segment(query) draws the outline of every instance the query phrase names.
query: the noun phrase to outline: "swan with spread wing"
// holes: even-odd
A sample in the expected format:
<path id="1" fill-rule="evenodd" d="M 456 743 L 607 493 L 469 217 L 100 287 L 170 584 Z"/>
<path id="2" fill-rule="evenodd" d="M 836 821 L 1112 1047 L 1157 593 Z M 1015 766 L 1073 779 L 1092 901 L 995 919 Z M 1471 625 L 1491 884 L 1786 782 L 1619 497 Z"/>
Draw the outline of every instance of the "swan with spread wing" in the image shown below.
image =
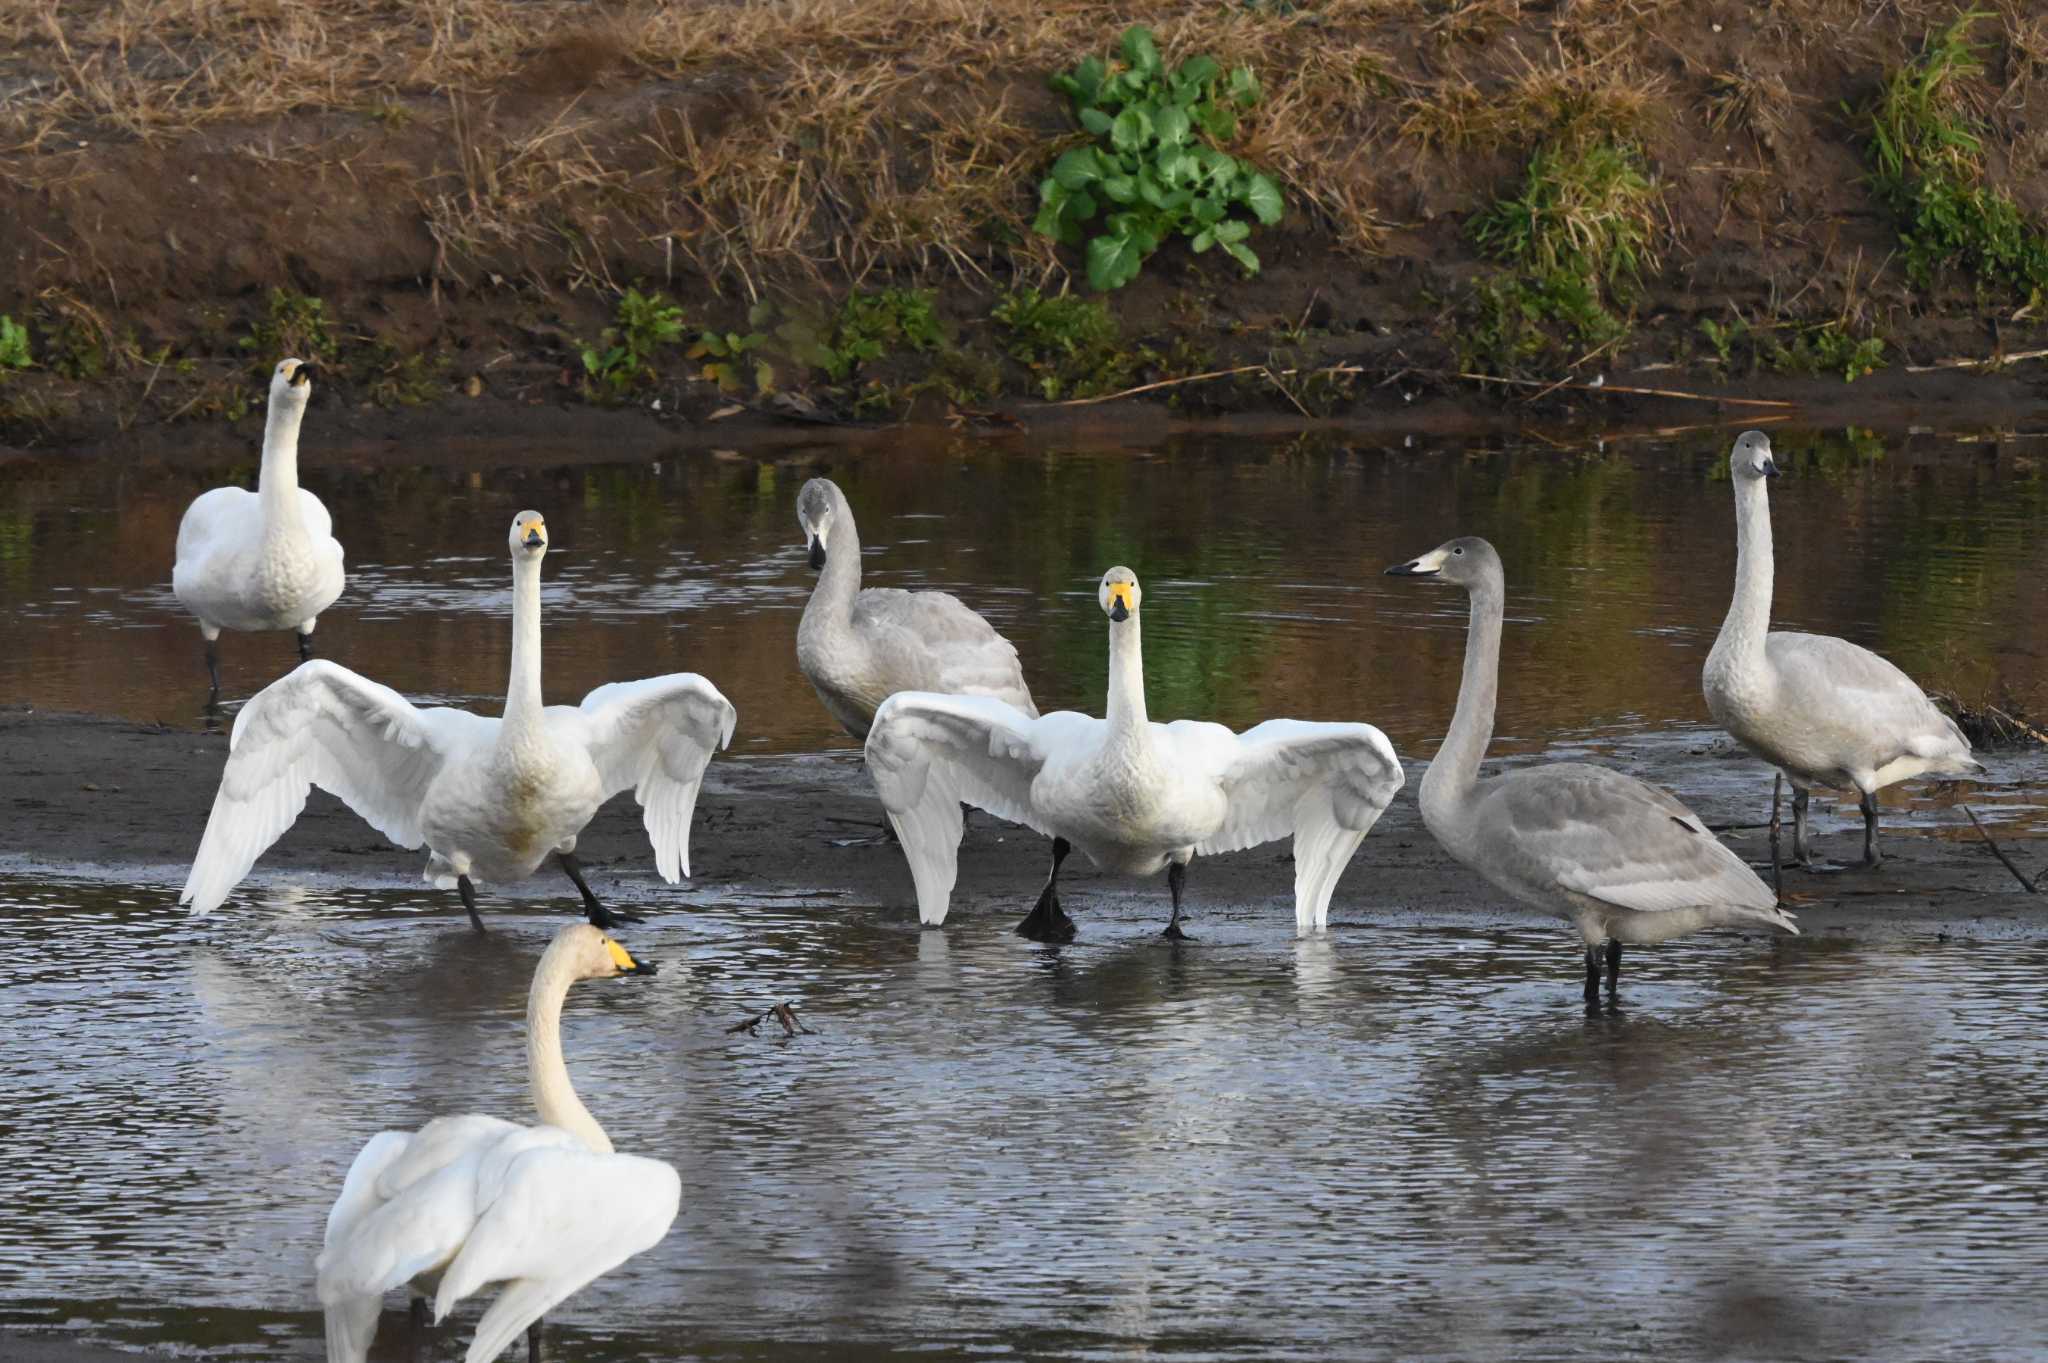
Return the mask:
<path id="1" fill-rule="evenodd" d="M 729 743 L 737 717 L 733 705 L 705 678 L 688 672 L 598 687 L 577 706 L 542 706 L 540 572 L 548 541 L 543 516 L 524 510 L 513 521 L 508 542 L 513 563 L 513 638 L 508 695 L 502 719 L 449 708 L 417 708 L 394 691 L 330 662 L 310 660 L 251 699 L 236 717 L 220 788 L 180 901 L 203 913 L 219 905 L 259 858 L 297 818 L 313 785 L 331 792 L 399 846 L 429 848 L 425 879 L 458 890 L 474 926 L 482 932 L 472 879 L 506 883 L 525 878 L 551 855 L 576 885 L 591 924 L 608 929 L 618 921 L 591 892 L 574 855 L 577 838 L 602 803 L 622 790 L 635 792 L 661 877 L 670 884 L 689 874 L 689 829 L 703 773 L 713 752 Z"/>
<path id="2" fill-rule="evenodd" d="M 963 802 L 1054 837 L 1052 869 L 1037 904 L 1017 930 L 1039 940 L 1070 941 L 1075 928 L 1058 901 L 1057 880 L 1063 859 L 1076 847 L 1105 869 L 1139 876 L 1167 869 L 1174 913 L 1164 935 L 1180 939 L 1186 869 L 1192 857 L 1246 848 L 1292 835 L 1297 929 L 1303 933 L 1325 928 L 1333 886 L 1373 824 L 1404 783 L 1400 765 L 1384 734 L 1369 724 L 1272 720 L 1239 734 L 1219 724 L 1188 721 L 1159 724 L 1147 718 L 1139 626 L 1141 588 L 1130 569 L 1116 566 L 1099 581 L 1098 602 L 1109 619 L 1109 677 L 1106 719 L 1065 711 L 1034 718 L 994 698 L 902 691 L 882 703 L 866 742 L 866 761 L 912 870 L 922 922 L 943 924 L 956 878 Z"/>

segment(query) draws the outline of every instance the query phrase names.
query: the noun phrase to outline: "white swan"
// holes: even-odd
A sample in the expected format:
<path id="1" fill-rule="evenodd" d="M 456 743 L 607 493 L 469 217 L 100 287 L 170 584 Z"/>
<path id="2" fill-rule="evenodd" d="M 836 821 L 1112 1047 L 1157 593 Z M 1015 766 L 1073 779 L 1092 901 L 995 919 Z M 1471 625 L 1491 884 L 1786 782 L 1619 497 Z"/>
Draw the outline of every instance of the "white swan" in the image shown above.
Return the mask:
<path id="1" fill-rule="evenodd" d="M 856 739 L 865 739 L 879 704 L 898 691 L 913 690 L 995 698 L 1030 717 L 1039 714 L 1024 680 L 1016 649 L 982 617 L 947 592 L 861 588 L 860 545 L 852 513 L 841 490 L 829 479 L 813 478 L 798 492 L 798 520 L 808 539 L 811 566 L 821 573 L 801 619 L 797 640 L 798 665 L 831 715 Z"/>
<path id="2" fill-rule="evenodd" d="M 1806 823 L 1810 786 L 1857 788 L 1865 824 L 1865 866 L 1879 866 L 1877 789 L 1924 773 L 1959 777 L 1982 771 L 1961 731 L 1903 671 L 1874 653 L 1840 638 L 1768 629 L 1775 570 L 1766 479 L 1777 472 L 1767 435 L 1751 430 L 1738 437 L 1729 459 L 1737 513 L 1737 570 L 1733 600 L 1703 670 L 1703 691 L 1711 716 L 1746 748 L 1781 770 L 1793 786 L 1794 856 L 1811 866 Z"/>
<path id="3" fill-rule="evenodd" d="M 301 662 L 311 657 L 316 618 L 334 602 L 344 587 L 343 548 L 331 533 L 331 517 L 317 496 L 297 486 L 297 439 L 311 390 L 312 364 L 288 357 L 277 364 L 271 381 L 257 492 L 231 487 L 209 490 L 190 503 L 180 523 L 173 574 L 173 594 L 196 617 L 203 634 L 212 698 L 220 692 L 217 639 L 220 631 L 297 630 Z"/>
<path id="4" fill-rule="evenodd" d="M 1576 924 L 1585 942 L 1585 1002 L 1597 1006 L 1602 942 L 1609 994 L 1617 989 L 1622 942 L 1654 944 L 1703 927 L 1767 923 L 1797 933 L 1796 925 L 1746 863 L 1716 839 L 1695 814 L 1663 790 L 1601 766 L 1553 762 L 1482 779 L 1478 772 L 1493 730 L 1504 597 L 1504 573 L 1495 549 L 1485 539 L 1460 537 L 1418 558 L 1385 570 L 1388 575 L 1440 579 L 1464 587 L 1471 600 L 1462 680 L 1452 724 L 1421 783 L 1419 803 L 1425 825 L 1452 856 L 1516 899 Z"/>
<path id="5" fill-rule="evenodd" d="M 316 1260 L 316 1291 L 325 1313 L 328 1363 L 364 1363 L 386 1292 L 435 1276 L 433 1318 L 437 1324 L 459 1302 L 493 1282 L 507 1285 L 479 1320 L 466 1359 L 486 1363 L 527 1330 L 530 1357 L 538 1357 L 538 1322 L 547 1311 L 600 1275 L 662 1240 L 678 1213 L 681 1188 L 677 1171 L 665 1162 L 619 1153 L 575 1093 L 561 1051 L 560 1014 L 569 987 L 580 980 L 655 973 L 594 927 L 579 923 L 562 929 L 540 959 L 529 994 L 527 1051 L 531 1098 L 542 1125 L 527 1126 L 479 1113 L 436 1119 L 414 1133 L 387 1130 L 371 1138 L 354 1160 L 328 1218 L 323 1248 Z"/>
<path id="6" fill-rule="evenodd" d="M 577 837 L 603 802 L 624 789 L 635 791 L 664 881 L 688 875 L 689 827 L 703 773 L 713 751 L 730 743 L 736 711 L 709 681 L 689 673 L 600 686 L 575 707 L 541 705 L 540 572 L 548 540 L 542 516 L 525 510 L 512 521 L 513 637 L 508 695 L 502 720 L 446 708 L 417 709 L 394 691 L 326 661 L 307 662 L 251 699 L 236 717 L 223 779 L 181 899 L 202 913 L 216 907 L 303 809 L 310 785 L 329 791 L 401 847 L 429 847 L 425 878 L 443 889 L 453 883 L 479 932 L 472 877 L 503 884 L 529 876 L 552 852 L 576 886 L 592 924 L 610 928 L 617 920 L 598 904 L 573 855 Z"/>
<path id="7" fill-rule="evenodd" d="M 1405 778 L 1382 732 L 1370 725 L 1272 720 L 1238 734 L 1219 724 L 1185 721 L 1158 725 L 1147 720 L 1139 626 L 1140 588 L 1131 570 L 1117 566 L 1103 576 L 1097 597 L 1110 622 L 1107 719 L 1062 711 L 1034 719 L 997 699 L 903 692 L 883 703 L 866 744 L 866 761 L 911 867 L 923 923 L 943 924 L 956 875 L 962 801 L 1054 837 L 1052 869 L 1039 902 L 1017 931 L 1046 940 L 1070 940 L 1075 929 L 1056 898 L 1059 865 L 1074 846 L 1105 869 L 1142 876 L 1167 867 L 1174 912 L 1165 935 L 1179 938 L 1186 865 L 1194 855 L 1226 852 L 1293 835 L 1297 929 L 1304 933 L 1325 927 L 1334 883 Z"/>

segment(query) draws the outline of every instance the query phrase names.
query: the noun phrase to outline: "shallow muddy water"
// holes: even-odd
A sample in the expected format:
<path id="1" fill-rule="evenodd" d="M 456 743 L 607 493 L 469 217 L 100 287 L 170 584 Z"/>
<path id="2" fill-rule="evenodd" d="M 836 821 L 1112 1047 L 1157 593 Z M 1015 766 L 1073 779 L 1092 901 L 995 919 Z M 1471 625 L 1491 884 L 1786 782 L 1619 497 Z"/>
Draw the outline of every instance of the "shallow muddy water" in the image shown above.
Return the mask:
<path id="1" fill-rule="evenodd" d="M 1561 931 L 1344 928 L 1301 942 L 1275 917 L 1211 915 L 1195 948 L 1160 944 L 1154 907 L 1095 916 L 1075 947 L 1036 948 L 984 917 L 933 934 L 871 905 L 733 902 L 663 916 L 631 932 L 659 977 L 578 985 L 565 1015 L 566 1051 L 581 1091 L 622 1148 L 670 1158 L 683 1170 L 684 1212 L 666 1241 L 569 1302 L 551 1327 L 555 1356 L 585 1360 L 924 1356 L 1061 1358 L 2031 1357 L 2048 1327 L 2037 1267 L 2048 1250 L 2048 1051 L 2041 1046 L 2048 944 L 1706 938 L 1633 955 L 1619 1012 L 1582 1015 Z M 118 882 L 0 880 L 0 1137 L 0 1327 L 73 1325 L 122 1342 L 204 1344 L 210 1358 L 309 1359 L 320 1353 L 309 1271 L 326 1207 L 353 1152 L 374 1130 L 464 1109 L 523 1114 L 522 995 L 556 915 L 498 915 L 491 938 L 405 912 L 420 895 L 287 893 L 198 924 Z M 815 1035 L 727 1034 L 732 1021 L 787 998 Z M 403 1357 L 401 1300 L 384 1317 L 385 1357 Z M 443 1334 L 442 1357 L 466 1342 L 474 1304 Z"/>
<path id="2" fill-rule="evenodd" d="M 1554 734 L 1706 723 L 1698 673 L 1731 593 L 1734 541 L 1725 431 L 1586 449 L 1533 441 L 1497 445 L 1187 442 L 1154 452 L 1048 449 L 924 435 L 899 451 L 684 458 L 656 464 L 554 463 L 528 450 L 438 468 L 373 465 L 322 452 L 317 406 L 308 423 L 302 480 L 327 501 L 349 552 L 349 588 L 319 626 L 320 651 L 410 695 L 495 703 L 502 699 L 510 632 L 506 525 L 526 505 L 547 514 L 545 686 L 551 699 L 572 700 L 603 681 L 683 669 L 703 671 L 739 706 L 738 751 L 788 752 L 847 745 L 793 667 L 793 631 L 812 584 L 792 509 L 803 478 L 828 471 L 846 488 L 863 535 L 869 584 L 952 588 L 1015 639 L 1041 706 L 1100 709 L 1106 655 L 1094 583 L 1115 562 L 1134 566 L 1146 586 L 1146 664 L 1154 717 L 1207 717 L 1240 726 L 1275 714 L 1377 722 L 1403 752 L 1425 751 L 1448 723 L 1463 646 L 1464 602 L 1454 591 L 1381 577 L 1381 569 L 1462 532 L 1488 535 L 1502 548 L 1510 589 L 1499 731 L 1505 749 L 1541 747 Z M 2048 442 L 1777 433 L 1784 478 L 1773 485 L 1780 625 L 1836 632 L 1883 651 L 1924 683 L 1994 696 L 2002 683 L 2038 694 L 2048 658 Z M 168 591 L 177 518 L 203 487 L 253 476 L 253 450 L 215 467 L 26 461 L 0 468 L 0 702 L 192 724 L 205 695 L 199 637 Z M 225 636 L 226 694 L 242 698 L 296 662 L 289 635 Z"/>

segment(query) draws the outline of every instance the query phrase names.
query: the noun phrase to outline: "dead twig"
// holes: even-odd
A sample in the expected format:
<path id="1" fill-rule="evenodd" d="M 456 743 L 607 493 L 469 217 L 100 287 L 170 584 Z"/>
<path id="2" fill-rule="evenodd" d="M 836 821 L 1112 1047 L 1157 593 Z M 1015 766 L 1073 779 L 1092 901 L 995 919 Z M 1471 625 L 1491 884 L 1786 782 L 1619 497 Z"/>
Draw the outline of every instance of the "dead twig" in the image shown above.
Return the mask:
<path id="1" fill-rule="evenodd" d="M 2029 894 L 2037 894 L 2041 892 L 2036 882 L 2028 878 L 2013 862 L 1998 845 L 1970 807 L 1964 804 L 1961 807 L 1994 855 L 2013 875 Z"/>
<path id="2" fill-rule="evenodd" d="M 1354 376 L 1365 372 L 1359 365 L 1337 365 L 1306 371 L 1294 368 L 1275 370 L 1266 365 L 1249 364 L 1231 368 L 1161 380 L 1103 395 L 1064 400 L 1046 405 L 1060 407 L 1099 404 L 1166 388 L 1251 373 L 1262 374 L 1278 386 L 1277 376 L 1305 375 L 1311 377 Z M 1294 395 L 1287 393 L 1291 401 Z"/>
<path id="3" fill-rule="evenodd" d="M 1785 409 L 1795 409 L 1799 404 L 1790 401 L 1704 394 L 1680 390 L 1603 383 L 1563 382 L 1552 383 L 1459 371 L 1455 376 L 1466 380 L 1515 386 L 1543 388 L 1550 391 L 1560 388 L 1600 393 L 1653 396 L 1745 406 Z"/>
<path id="4" fill-rule="evenodd" d="M 726 1034 L 745 1032 L 749 1035 L 757 1035 L 759 1026 L 772 1017 L 782 1026 L 784 1037 L 792 1037 L 799 1034 L 814 1034 L 813 1030 L 803 1024 L 789 1003 L 783 1001 L 752 1017 L 733 1024 L 725 1029 Z"/>
<path id="5" fill-rule="evenodd" d="M 1951 370 L 1974 369 L 1995 371 L 2017 362 L 2048 358 L 2048 348 L 1991 356 L 1981 359 L 1957 357 L 1940 360 L 1928 365 L 1908 365 L 1905 371 L 1912 374 Z"/>

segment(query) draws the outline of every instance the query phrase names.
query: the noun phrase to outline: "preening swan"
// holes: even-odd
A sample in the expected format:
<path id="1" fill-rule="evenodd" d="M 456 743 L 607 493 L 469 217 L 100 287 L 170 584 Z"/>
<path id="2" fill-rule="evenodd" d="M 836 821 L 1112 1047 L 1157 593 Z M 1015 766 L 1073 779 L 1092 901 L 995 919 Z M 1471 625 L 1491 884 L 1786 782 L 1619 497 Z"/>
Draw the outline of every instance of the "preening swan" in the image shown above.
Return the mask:
<path id="1" fill-rule="evenodd" d="M 798 520 L 808 540 L 810 565 L 821 573 L 798 628 L 798 665 L 831 715 L 856 739 L 865 739 L 880 703 L 895 692 L 909 690 L 992 697 L 1031 718 L 1038 714 L 1022 674 L 1016 649 L 981 616 L 946 592 L 861 588 L 861 549 L 851 510 L 841 490 L 829 479 L 813 478 L 798 495 Z"/>
<path id="2" fill-rule="evenodd" d="M 301 662 L 311 657 L 316 618 L 333 603 L 344 587 L 343 549 L 331 533 L 331 517 L 317 496 L 297 486 L 298 435 L 311 391 L 312 364 L 288 357 L 277 364 L 270 387 L 257 492 L 231 487 L 210 490 L 192 501 L 180 523 L 173 574 L 174 595 L 199 621 L 213 698 L 220 692 L 218 641 L 219 631 L 297 630 Z"/>
<path id="3" fill-rule="evenodd" d="M 328 1363 L 364 1363 L 374 1336 L 384 1293 L 437 1275 L 432 1318 L 438 1323 L 459 1302 L 493 1282 L 507 1285 L 479 1320 L 466 1358 L 469 1363 L 488 1363 L 523 1332 L 528 1332 L 530 1360 L 538 1357 L 538 1322 L 547 1311 L 597 1277 L 661 1240 L 678 1214 L 681 1181 L 671 1164 L 619 1153 L 575 1093 L 560 1050 L 560 1009 L 572 983 L 654 971 L 596 928 L 578 923 L 560 931 L 539 962 L 529 994 L 527 1050 L 531 1098 L 542 1125 L 528 1126 L 477 1113 L 436 1119 L 414 1133 L 387 1130 L 371 1138 L 351 1165 L 327 1222 L 323 1248 L 316 1261 L 316 1290 L 325 1314 Z"/>
<path id="4" fill-rule="evenodd" d="M 1879 866 L 1877 789 L 1922 774 L 1963 776 L 1982 771 L 1964 735 L 1899 668 L 1868 650 L 1837 637 L 1768 630 L 1775 571 L 1766 479 L 1778 472 L 1765 434 L 1751 430 L 1738 437 L 1729 458 L 1737 515 L 1737 571 L 1731 606 L 1703 670 L 1703 692 L 1711 714 L 1740 744 L 1780 769 L 1793 786 L 1794 853 L 1803 864 L 1812 865 L 1807 839 L 1808 789 L 1814 785 L 1857 788 L 1865 824 L 1864 862 Z"/>
<path id="5" fill-rule="evenodd" d="M 1062 711 L 1034 719 L 998 699 L 901 691 L 881 706 L 865 748 L 868 766 L 911 867 L 923 923 L 943 924 L 956 876 L 962 801 L 1054 837 L 1053 867 L 1037 904 L 1018 931 L 1044 940 L 1069 940 L 1075 932 L 1056 895 L 1059 865 L 1074 846 L 1105 869 L 1142 876 L 1167 867 L 1174 912 L 1165 935 L 1179 938 L 1186 867 L 1192 857 L 1246 848 L 1293 835 L 1297 930 L 1325 928 L 1333 884 L 1405 778 L 1382 732 L 1370 725 L 1272 720 L 1238 734 L 1219 724 L 1188 721 L 1159 724 L 1147 719 L 1139 628 L 1141 590 L 1131 570 L 1117 566 L 1102 577 L 1097 598 L 1110 623 L 1107 719 Z"/>
<path id="6" fill-rule="evenodd" d="M 1716 839 L 1697 816 L 1666 792 L 1610 769 L 1583 763 L 1549 763 L 1483 779 L 1478 772 L 1494 726 L 1504 594 L 1503 566 L 1485 539 L 1463 537 L 1386 571 L 1387 575 L 1437 579 L 1463 586 L 1471 600 L 1463 674 L 1453 721 L 1421 784 L 1419 804 L 1425 825 L 1452 855 L 1517 900 L 1575 923 L 1585 941 L 1585 1002 L 1597 1006 L 1603 941 L 1608 991 L 1617 990 L 1622 942 L 1652 944 L 1707 926 L 1770 924 L 1797 933 L 1796 925 L 1746 863 Z"/>
<path id="7" fill-rule="evenodd" d="M 513 520 L 508 543 L 513 563 L 513 638 L 508 696 L 501 720 L 447 708 L 416 708 L 392 690 L 326 661 L 307 662 L 251 699 L 236 717 L 220 788 L 181 900 L 202 912 L 217 906 L 302 810 L 311 785 L 329 791 L 402 848 L 429 847 L 425 878 L 443 889 L 454 885 L 479 932 L 472 877 L 502 883 L 524 878 L 552 853 L 579 890 L 590 922 L 608 928 L 617 920 L 596 901 L 573 854 L 578 835 L 606 799 L 630 788 L 640 803 L 661 876 L 670 884 L 689 874 L 689 828 L 703 772 L 714 750 L 730 743 L 736 711 L 709 681 L 689 673 L 600 686 L 575 707 L 541 705 L 540 576 L 548 535 L 540 513 L 523 511 Z"/>

